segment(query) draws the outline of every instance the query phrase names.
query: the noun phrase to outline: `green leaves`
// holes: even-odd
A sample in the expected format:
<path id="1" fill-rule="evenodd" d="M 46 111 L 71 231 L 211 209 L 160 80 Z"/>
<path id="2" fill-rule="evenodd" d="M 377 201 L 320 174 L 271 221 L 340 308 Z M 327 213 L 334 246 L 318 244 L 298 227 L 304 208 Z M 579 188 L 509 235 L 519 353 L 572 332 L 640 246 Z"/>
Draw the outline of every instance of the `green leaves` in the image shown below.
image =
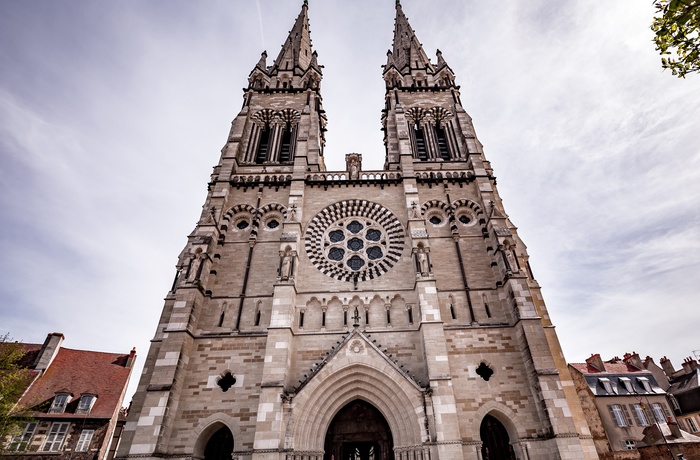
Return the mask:
<path id="1" fill-rule="evenodd" d="M 654 0 L 656 13 L 650 29 L 655 32 L 654 42 L 661 56 L 662 68 L 670 69 L 673 75 L 683 78 L 689 73 L 700 72 L 700 0 Z"/>

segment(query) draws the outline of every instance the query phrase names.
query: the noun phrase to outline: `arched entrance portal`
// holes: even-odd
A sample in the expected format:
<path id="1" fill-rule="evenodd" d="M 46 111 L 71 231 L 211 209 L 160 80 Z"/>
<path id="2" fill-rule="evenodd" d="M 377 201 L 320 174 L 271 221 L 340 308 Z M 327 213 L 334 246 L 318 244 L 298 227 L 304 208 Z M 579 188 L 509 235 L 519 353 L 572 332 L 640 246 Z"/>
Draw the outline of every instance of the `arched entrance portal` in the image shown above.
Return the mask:
<path id="1" fill-rule="evenodd" d="M 232 433 L 228 428 L 224 426 L 217 431 L 211 436 L 206 445 L 205 450 L 204 460 L 231 460 L 231 456 L 233 452 L 234 442 Z"/>
<path id="2" fill-rule="evenodd" d="M 362 400 L 354 400 L 341 409 L 333 419 L 326 434 L 324 446 L 324 460 L 393 460 L 393 441 L 389 425 L 381 413 L 372 405 Z"/>
<path id="3" fill-rule="evenodd" d="M 480 434 L 482 442 L 482 456 L 484 460 L 515 460 L 516 458 L 510 442 L 508 433 L 504 426 L 494 417 L 490 415 L 486 415 L 481 423 Z"/>

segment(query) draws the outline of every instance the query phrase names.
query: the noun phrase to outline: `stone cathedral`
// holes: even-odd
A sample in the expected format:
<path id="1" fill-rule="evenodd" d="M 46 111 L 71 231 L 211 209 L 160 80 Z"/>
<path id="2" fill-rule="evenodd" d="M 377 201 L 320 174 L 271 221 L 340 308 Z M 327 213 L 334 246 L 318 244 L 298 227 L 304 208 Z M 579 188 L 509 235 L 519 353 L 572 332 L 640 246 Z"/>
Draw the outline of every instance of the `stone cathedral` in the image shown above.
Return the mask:
<path id="1" fill-rule="evenodd" d="M 386 155 L 383 171 L 363 171 L 361 154 L 347 153 L 345 171 L 327 171 L 323 162 L 327 119 L 321 96 L 322 69 L 312 48 L 306 0 L 280 53 L 270 66 L 265 52 L 250 73 L 241 111 L 236 115 L 218 164 L 214 168 L 201 217 L 177 261 L 177 275 L 166 300 L 124 432 L 117 457 L 231 460 L 513 460 L 598 458 L 523 243 L 505 211 L 496 188 L 496 179 L 461 100 L 455 76 L 439 50 L 435 64 L 431 62 L 397 1 L 394 38 L 382 75 L 386 85 L 385 107 L 381 114 Z"/>

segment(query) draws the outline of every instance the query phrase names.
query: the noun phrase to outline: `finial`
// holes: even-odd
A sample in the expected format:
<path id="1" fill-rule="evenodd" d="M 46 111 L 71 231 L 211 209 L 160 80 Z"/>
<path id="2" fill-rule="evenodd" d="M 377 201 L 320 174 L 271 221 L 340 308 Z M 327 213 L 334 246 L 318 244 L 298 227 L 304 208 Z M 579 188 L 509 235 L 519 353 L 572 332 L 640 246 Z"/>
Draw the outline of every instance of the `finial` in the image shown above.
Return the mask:
<path id="1" fill-rule="evenodd" d="M 401 8 L 401 5 L 400 0 L 396 0 L 396 7 L 397 9 Z"/>
<path id="2" fill-rule="evenodd" d="M 304 0 L 303 6 L 309 7 L 308 6 L 308 0 Z"/>

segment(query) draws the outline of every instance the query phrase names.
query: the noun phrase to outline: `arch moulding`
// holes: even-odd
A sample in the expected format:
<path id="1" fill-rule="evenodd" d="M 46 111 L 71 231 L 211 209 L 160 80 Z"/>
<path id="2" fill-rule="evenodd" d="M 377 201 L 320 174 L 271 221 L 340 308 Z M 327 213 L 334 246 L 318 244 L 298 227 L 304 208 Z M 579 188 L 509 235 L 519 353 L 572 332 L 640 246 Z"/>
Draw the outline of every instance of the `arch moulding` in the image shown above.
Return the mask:
<path id="1" fill-rule="evenodd" d="M 293 398 L 292 416 L 286 431 L 292 436 L 293 449 L 299 451 L 322 451 L 327 430 L 335 415 L 346 405 L 355 399 L 361 399 L 377 408 L 389 424 L 395 448 L 417 446 L 428 440 L 425 434 L 425 417 L 422 389 L 402 374 L 369 343 L 363 341 L 360 353 L 356 345 L 348 344 Z"/>

